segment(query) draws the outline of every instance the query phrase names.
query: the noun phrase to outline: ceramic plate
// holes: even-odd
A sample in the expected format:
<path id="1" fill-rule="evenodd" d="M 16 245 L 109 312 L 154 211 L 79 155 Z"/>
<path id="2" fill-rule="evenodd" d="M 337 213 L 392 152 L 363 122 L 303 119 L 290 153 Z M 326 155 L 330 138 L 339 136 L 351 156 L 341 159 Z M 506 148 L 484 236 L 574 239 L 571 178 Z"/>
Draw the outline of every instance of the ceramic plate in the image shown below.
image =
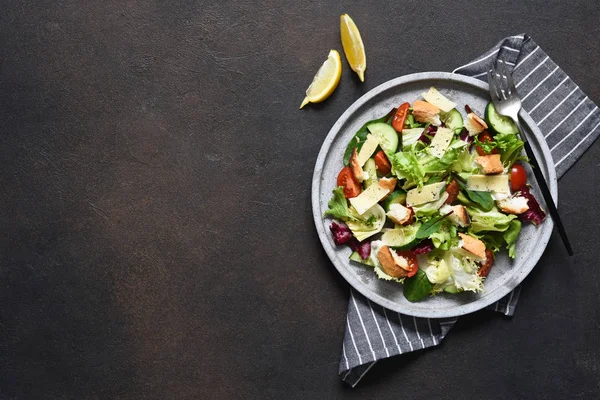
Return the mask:
<path id="1" fill-rule="evenodd" d="M 404 102 L 412 102 L 433 86 L 457 104 L 463 114 L 465 103 L 481 115 L 489 99 L 487 83 L 465 76 L 442 72 L 427 72 L 408 75 L 387 82 L 375 88 L 360 98 L 338 119 L 329 132 L 318 155 L 312 182 L 312 199 L 313 215 L 320 240 L 332 263 L 352 287 L 372 301 L 389 309 L 408 315 L 422 317 L 453 317 L 477 311 L 508 295 L 530 272 L 536 264 L 544 251 L 553 229 L 553 223 L 548 216 L 539 228 L 529 223 L 524 224 L 517 245 L 517 259 L 510 260 L 505 251 L 499 252 L 493 267 L 485 282 L 485 291 L 477 294 L 468 292 L 455 295 L 442 293 L 413 304 L 404 298 L 402 284 L 377 279 L 372 268 L 349 261 L 350 250 L 348 246 L 335 246 L 329 229 L 331 218 L 322 218 L 336 184 L 337 175 L 343 166 L 343 155 L 348 142 L 366 121 L 384 116 L 393 108 Z M 523 126 L 542 169 L 555 202 L 557 201 L 557 184 L 555 171 L 549 149 L 542 134 L 528 115 L 521 111 Z M 533 186 L 533 192 L 540 201 L 542 196 L 530 170 L 528 170 L 529 183 Z"/>

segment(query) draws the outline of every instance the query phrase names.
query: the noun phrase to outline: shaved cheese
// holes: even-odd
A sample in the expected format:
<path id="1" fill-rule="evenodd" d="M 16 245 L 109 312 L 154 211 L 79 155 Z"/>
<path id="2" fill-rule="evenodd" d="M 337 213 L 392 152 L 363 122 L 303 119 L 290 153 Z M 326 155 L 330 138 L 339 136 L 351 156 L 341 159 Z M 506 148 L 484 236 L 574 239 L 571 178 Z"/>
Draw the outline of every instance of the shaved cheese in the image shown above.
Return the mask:
<path id="1" fill-rule="evenodd" d="M 502 193 L 510 193 L 508 175 L 503 174 L 501 175 L 473 175 L 467 178 L 467 188 L 470 190 L 491 192 Z"/>
<path id="2" fill-rule="evenodd" d="M 448 112 L 456 107 L 455 103 L 451 101 L 440 93 L 432 86 L 427 93 L 423 93 L 422 96 L 429 103 L 434 105 L 439 108 L 444 112 Z"/>
<path id="3" fill-rule="evenodd" d="M 361 167 L 365 164 L 367 160 L 371 157 L 377 148 L 379 142 L 376 136 L 372 134 L 368 134 L 366 140 L 358 153 L 357 161 Z"/>
<path id="4" fill-rule="evenodd" d="M 451 129 L 440 127 L 431 141 L 430 150 L 431 154 L 437 158 L 441 158 L 449 147 L 454 135 L 453 131 Z"/>
<path id="5" fill-rule="evenodd" d="M 370 186 L 359 195 L 359 196 L 349 199 L 351 205 L 355 208 L 357 212 L 361 215 L 372 207 L 376 204 L 387 195 L 391 190 L 384 188 L 377 184 L 375 184 Z"/>
<path id="6" fill-rule="evenodd" d="M 409 206 L 414 206 L 438 200 L 441 192 L 444 188 L 446 184 L 442 182 L 432 184 L 423 186 L 424 187 L 413 189 L 407 192 L 406 203 Z"/>

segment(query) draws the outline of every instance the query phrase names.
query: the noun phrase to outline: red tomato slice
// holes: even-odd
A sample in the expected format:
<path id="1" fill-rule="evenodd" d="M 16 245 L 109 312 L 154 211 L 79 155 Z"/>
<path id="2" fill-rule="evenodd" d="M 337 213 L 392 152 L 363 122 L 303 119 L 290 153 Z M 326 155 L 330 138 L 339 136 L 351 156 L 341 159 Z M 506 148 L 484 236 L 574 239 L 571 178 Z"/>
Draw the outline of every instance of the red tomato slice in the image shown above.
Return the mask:
<path id="1" fill-rule="evenodd" d="M 374 158 L 377 170 L 383 175 L 386 175 L 391 172 L 391 164 L 383 150 L 379 150 L 376 154 Z"/>
<path id="2" fill-rule="evenodd" d="M 401 132 L 404 127 L 405 122 L 408 115 L 408 112 L 410 105 L 407 101 L 399 106 L 397 111 L 392 121 L 392 126 L 397 132 Z"/>
<path id="3" fill-rule="evenodd" d="M 337 180 L 337 186 L 344 186 L 344 194 L 346 198 L 352 198 L 357 196 L 361 193 L 362 189 L 361 185 L 355 178 L 351 168 L 347 166 L 342 169 L 338 175 Z"/>

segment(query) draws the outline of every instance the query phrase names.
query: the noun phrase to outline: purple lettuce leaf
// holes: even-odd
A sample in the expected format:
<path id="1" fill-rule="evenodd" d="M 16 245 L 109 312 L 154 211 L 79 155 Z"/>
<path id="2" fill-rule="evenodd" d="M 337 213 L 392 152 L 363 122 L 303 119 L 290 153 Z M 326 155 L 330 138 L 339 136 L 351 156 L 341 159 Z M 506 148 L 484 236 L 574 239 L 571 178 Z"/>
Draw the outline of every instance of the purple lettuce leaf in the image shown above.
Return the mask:
<path id="1" fill-rule="evenodd" d="M 430 144 L 432 136 L 433 137 L 434 137 L 436 133 L 438 128 L 436 126 L 430 125 L 429 125 L 427 129 L 422 133 L 418 140 L 426 144 Z"/>
<path id="2" fill-rule="evenodd" d="M 347 244 L 350 240 L 354 238 L 351 231 L 347 225 L 342 223 L 338 223 L 334 221 L 332 221 L 330 228 L 333 238 L 335 244 L 339 246 L 342 245 Z"/>
<path id="3" fill-rule="evenodd" d="M 412 249 L 412 252 L 416 255 L 418 255 L 425 254 L 430 252 L 435 248 L 431 239 L 427 239 L 422 241 L 416 246 L 416 247 Z"/>
<path id="4" fill-rule="evenodd" d="M 349 245 L 353 251 L 359 252 L 358 253 L 363 260 L 366 260 L 369 256 L 371 252 L 371 245 L 370 241 L 366 241 L 360 242 L 355 238 L 349 242 Z"/>
<path id="5" fill-rule="evenodd" d="M 531 222 L 535 225 L 539 225 L 545 219 L 546 215 L 533 195 L 530 191 L 530 187 L 524 186 L 520 191 L 519 195 L 524 197 L 528 199 L 528 203 L 529 209 L 525 212 L 517 216 L 522 221 L 527 221 Z"/>
<path id="6" fill-rule="evenodd" d="M 332 221 L 330 228 L 333 238 L 335 244 L 339 246 L 347 244 L 354 251 L 358 252 L 358 253 L 362 259 L 366 259 L 369 257 L 371 250 L 371 245 L 370 241 L 359 242 L 352 234 L 351 230 L 349 228 L 346 224 Z"/>

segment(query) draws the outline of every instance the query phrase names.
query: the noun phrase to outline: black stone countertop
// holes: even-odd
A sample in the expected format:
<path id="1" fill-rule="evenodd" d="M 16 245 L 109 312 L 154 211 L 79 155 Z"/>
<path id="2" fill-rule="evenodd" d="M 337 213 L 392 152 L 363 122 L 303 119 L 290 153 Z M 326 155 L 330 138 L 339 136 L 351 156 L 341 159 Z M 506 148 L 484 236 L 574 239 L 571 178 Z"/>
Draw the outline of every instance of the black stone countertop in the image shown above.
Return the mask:
<path id="1" fill-rule="evenodd" d="M 600 4 L 596 1 L 404 1 L 376 2 L 132 1 L 3 1 L 0 18 L 0 399 L 285 399 L 356 398 L 398 399 L 477 398 L 600 398 L 600 286 L 598 212 L 600 146 L 596 143 L 559 182 L 560 211 L 577 255 L 569 259 L 556 232 L 537 268 L 527 279 L 516 314 L 511 320 L 486 310 L 461 319 L 440 347 L 379 362 L 355 389 L 348 388 L 337 376 L 349 289 L 325 255 L 316 235 L 311 215 L 310 184 L 316 155 L 330 126 L 360 95 L 391 78 L 419 71 L 450 70 L 478 56 L 505 36 L 527 32 L 598 104 L 600 100 Z M 369 60 L 365 84 L 360 84 L 345 62 L 341 85 L 327 102 L 298 111 L 306 87 L 331 48 L 340 49 L 338 21 L 344 11 L 353 16 L 363 36 Z"/>

